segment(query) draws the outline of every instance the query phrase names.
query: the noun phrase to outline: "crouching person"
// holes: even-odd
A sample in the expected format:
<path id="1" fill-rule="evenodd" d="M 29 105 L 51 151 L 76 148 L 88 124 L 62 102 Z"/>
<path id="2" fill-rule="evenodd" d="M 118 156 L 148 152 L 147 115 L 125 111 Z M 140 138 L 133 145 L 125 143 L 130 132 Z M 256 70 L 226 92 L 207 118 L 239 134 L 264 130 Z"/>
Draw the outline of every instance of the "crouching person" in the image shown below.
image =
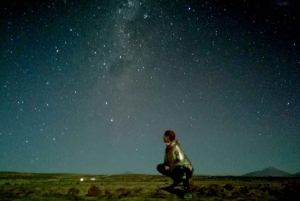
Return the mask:
<path id="1" fill-rule="evenodd" d="M 167 146 L 166 147 L 165 151 L 164 162 L 163 164 L 159 164 L 157 167 L 158 172 L 173 179 L 173 184 L 172 184 L 167 188 L 172 188 L 177 186 L 182 182 L 183 182 L 184 190 L 184 198 L 191 198 L 190 189 L 189 179 L 192 177 L 194 169 L 190 161 L 186 155 L 184 154 L 183 150 L 178 141 L 179 140 L 175 140 L 176 137 L 174 132 L 170 130 L 168 130 L 164 133 L 163 139 Z"/>

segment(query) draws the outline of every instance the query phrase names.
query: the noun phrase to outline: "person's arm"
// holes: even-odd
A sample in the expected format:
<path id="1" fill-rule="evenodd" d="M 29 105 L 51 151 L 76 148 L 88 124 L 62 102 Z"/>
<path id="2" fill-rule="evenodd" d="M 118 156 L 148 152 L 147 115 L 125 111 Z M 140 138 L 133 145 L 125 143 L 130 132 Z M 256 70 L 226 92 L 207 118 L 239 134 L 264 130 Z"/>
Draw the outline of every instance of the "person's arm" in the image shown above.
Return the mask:
<path id="1" fill-rule="evenodd" d="M 178 165 L 180 165 L 184 163 L 184 154 L 182 149 L 180 145 L 176 145 L 175 148 L 174 152 L 175 158 L 175 163 L 176 167 Z"/>
<path id="2" fill-rule="evenodd" d="M 163 166 L 164 164 L 164 166 L 168 166 L 169 164 L 168 160 L 167 159 L 167 153 L 165 151 L 164 160 Z"/>

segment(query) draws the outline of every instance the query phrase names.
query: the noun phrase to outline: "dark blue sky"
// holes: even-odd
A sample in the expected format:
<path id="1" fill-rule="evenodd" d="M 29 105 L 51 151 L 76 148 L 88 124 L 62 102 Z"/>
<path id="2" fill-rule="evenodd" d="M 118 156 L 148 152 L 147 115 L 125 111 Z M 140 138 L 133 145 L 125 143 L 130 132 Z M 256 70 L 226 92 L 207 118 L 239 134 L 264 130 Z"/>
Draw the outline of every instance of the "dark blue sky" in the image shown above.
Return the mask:
<path id="1" fill-rule="evenodd" d="M 22 2 L 12 2 L 1 5 L 0 70 L 0 171 L 88 173 L 93 174 L 116 174 L 128 171 L 136 173 L 156 174 L 156 165 L 162 162 L 165 146 L 162 139 L 165 130 L 174 130 L 186 153 L 193 163 L 196 174 L 217 175 L 240 175 L 271 166 L 291 173 L 300 172 L 300 49 L 298 5 L 291 1 L 286 5 L 279 1 L 270 1 L 260 4 L 243 1 L 225 1 L 164 1 L 130 0 L 105 2 L 101 1 L 53 1 Z"/>

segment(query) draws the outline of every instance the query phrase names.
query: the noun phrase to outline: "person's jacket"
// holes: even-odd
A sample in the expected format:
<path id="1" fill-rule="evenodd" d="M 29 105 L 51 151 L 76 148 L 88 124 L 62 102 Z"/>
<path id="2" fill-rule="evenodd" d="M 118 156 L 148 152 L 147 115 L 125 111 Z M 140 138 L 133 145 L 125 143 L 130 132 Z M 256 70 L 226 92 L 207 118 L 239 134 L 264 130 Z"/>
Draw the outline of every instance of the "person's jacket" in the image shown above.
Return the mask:
<path id="1" fill-rule="evenodd" d="M 166 147 L 164 159 L 164 165 L 165 165 L 169 166 L 171 171 L 173 171 L 174 170 L 176 166 L 184 166 L 188 168 L 193 172 L 193 167 L 190 160 L 188 158 L 184 153 L 182 148 L 180 145 L 178 140 L 174 140 L 170 145 Z"/>

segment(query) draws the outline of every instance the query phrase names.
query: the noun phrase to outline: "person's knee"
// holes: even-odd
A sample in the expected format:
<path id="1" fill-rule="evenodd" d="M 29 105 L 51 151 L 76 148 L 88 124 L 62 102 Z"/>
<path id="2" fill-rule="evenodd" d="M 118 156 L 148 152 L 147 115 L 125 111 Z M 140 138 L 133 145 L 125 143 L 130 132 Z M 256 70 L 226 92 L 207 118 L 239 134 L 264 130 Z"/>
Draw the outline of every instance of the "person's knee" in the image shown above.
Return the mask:
<path id="1" fill-rule="evenodd" d="M 161 173 L 163 170 L 163 164 L 158 164 L 157 167 L 157 171 Z"/>
<path id="2" fill-rule="evenodd" d="M 193 174 L 193 170 L 190 170 L 188 167 L 187 169 L 187 176 L 188 178 L 192 178 Z"/>
<path id="3" fill-rule="evenodd" d="M 184 166 L 176 166 L 176 167 L 173 172 L 173 177 L 176 178 L 180 179 L 185 178 L 191 178 L 193 174 L 193 170 L 192 172 L 188 167 Z"/>

